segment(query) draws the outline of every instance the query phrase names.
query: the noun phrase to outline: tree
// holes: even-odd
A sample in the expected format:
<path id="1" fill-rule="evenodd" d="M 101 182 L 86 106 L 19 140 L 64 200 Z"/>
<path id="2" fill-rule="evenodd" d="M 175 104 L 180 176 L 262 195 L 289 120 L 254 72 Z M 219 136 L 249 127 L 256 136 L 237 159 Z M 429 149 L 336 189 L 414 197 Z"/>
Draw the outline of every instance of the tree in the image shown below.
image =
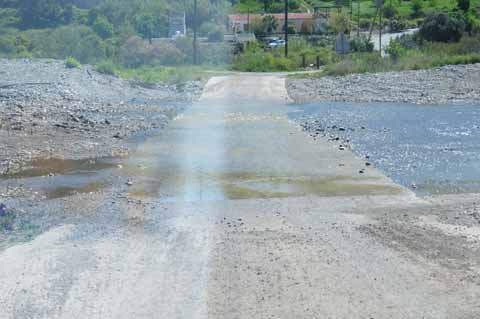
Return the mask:
<path id="1" fill-rule="evenodd" d="M 423 4 L 421 0 L 413 0 L 412 5 L 412 17 L 414 18 L 418 18 L 422 16 L 423 14 Z"/>
<path id="2" fill-rule="evenodd" d="M 271 7 L 273 3 L 273 0 L 261 0 L 263 3 L 264 7 L 264 11 L 265 13 L 270 12 Z"/>
<path id="3" fill-rule="evenodd" d="M 103 39 L 105 39 L 109 38 L 113 36 L 114 30 L 113 26 L 105 17 L 101 16 L 98 16 L 92 27 L 93 29 L 97 34 L 99 36 Z"/>
<path id="4" fill-rule="evenodd" d="M 313 33 L 314 29 L 314 25 L 312 21 L 304 21 L 301 26 L 301 33 L 305 34 L 309 34 Z"/>
<path id="5" fill-rule="evenodd" d="M 262 22 L 266 32 L 269 33 L 271 33 L 277 30 L 279 25 L 278 21 L 274 16 L 268 15 L 264 17 Z"/>
<path id="6" fill-rule="evenodd" d="M 346 34 L 350 33 L 351 23 L 349 14 L 342 10 L 343 11 L 333 13 L 330 20 L 329 25 L 332 30 L 336 33 L 338 33 L 342 32 Z"/>
<path id="7" fill-rule="evenodd" d="M 392 5 L 388 5 L 384 7 L 383 12 L 384 17 L 388 19 L 392 19 L 398 14 L 398 10 Z"/>
<path id="8" fill-rule="evenodd" d="M 458 8 L 464 12 L 465 12 L 469 11 L 470 7 L 470 0 L 457 0 L 457 4 Z"/>
<path id="9" fill-rule="evenodd" d="M 465 24 L 463 20 L 459 17 L 454 16 L 450 16 L 446 13 L 434 13 L 429 15 L 428 15 L 419 31 L 422 38 L 429 41 L 442 42 L 458 42 L 462 37 L 465 30 Z"/>
<path id="10" fill-rule="evenodd" d="M 252 24 L 253 31 L 257 37 L 261 37 L 267 35 L 265 34 L 271 33 L 277 30 L 279 26 L 278 20 L 273 16 L 269 15 L 267 15 L 260 20 L 260 19 L 254 20 Z"/>
<path id="11" fill-rule="evenodd" d="M 43 28 L 56 27 L 60 25 L 68 24 L 72 20 L 73 14 L 73 7 L 70 0 L 19 0 L 18 7 L 19 16 L 21 17 L 21 23 L 24 28 Z"/>
<path id="12" fill-rule="evenodd" d="M 143 38 L 150 39 L 157 37 L 163 37 L 167 35 L 168 31 L 168 21 L 166 17 L 161 15 L 155 15 L 152 13 L 142 13 L 134 17 L 136 31 L 140 34 Z"/>

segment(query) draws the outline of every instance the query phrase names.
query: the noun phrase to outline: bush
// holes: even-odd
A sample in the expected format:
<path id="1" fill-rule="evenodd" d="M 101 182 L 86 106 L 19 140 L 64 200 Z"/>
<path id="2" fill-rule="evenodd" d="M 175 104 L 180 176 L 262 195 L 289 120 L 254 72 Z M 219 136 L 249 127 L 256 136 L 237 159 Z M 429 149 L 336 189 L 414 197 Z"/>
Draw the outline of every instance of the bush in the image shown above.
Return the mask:
<path id="1" fill-rule="evenodd" d="M 12 36 L 3 36 L 1 37 L 0 38 L 0 53 L 9 56 L 17 53 L 17 48 L 15 42 L 15 38 Z"/>
<path id="2" fill-rule="evenodd" d="M 337 58 L 336 54 L 334 53 L 332 49 L 328 48 L 319 48 L 315 55 L 319 57 L 320 66 L 321 65 L 327 65 L 333 63 Z"/>
<path id="3" fill-rule="evenodd" d="M 355 38 L 350 41 L 350 46 L 352 51 L 355 52 L 372 52 L 374 48 L 374 44 L 370 41 L 369 41 L 367 37 L 363 35 L 362 34 L 359 38 Z"/>
<path id="4" fill-rule="evenodd" d="M 360 22 L 360 29 L 369 29 L 371 26 L 371 20 L 367 19 L 361 19 Z"/>
<path id="5" fill-rule="evenodd" d="M 398 10 L 392 5 L 388 5 L 384 7 L 383 12 L 384 17 L 388 19 L 391 19 L 397 16 L 398 14 Z"/>
<path id="6" fill-rule="evenodd" d="M 217 28 L 217 29 L 212 31 L 208 33 L 208 41 L 211 42 L 222 42 L 224 39 L 224 33 L 221 29 Z"/>
<path id="7" fill-rule="evenodd" d="M 265 52 L 257 45 L 250 45 L 246 52 L 235 57 L 233 63 L 233 69 L 238 71 L 253 72 L 264 72 L 287 71 L 291 71 L 296 69 L 295 63 L 291 60 L 284 57 L 275 56 L 271 53 Z"/>
<path id="8" fill-rule="evenodd" d="M 390 32 L 400 32 L 406 29 L 407 28 L 407 24 L 402 20 L 393 20 L 389 22 L 389 26 Z"/>
<path id="9" fill-rule="evenodd" d="M 423 4 L 421 0 L 413 0 L 412 3 L 412 15 L 410 15 L 414 18 L 418 18 L 424 15 L 423 10 Z"/>
<path id="10" fill-rule="evenodd" d="M 396 61 L 407 53 L 407 49 L 400 44 L 400 43 L 395 40 L 392 39 L 387 47 L 386 46 L 385 52 L 395 61 Z"/>
<path id="11" fill-rule="evenodd" d="M 102 38 L 102 39 L 106 39 L 112 37 L 114 32 L 114 29 L 112 24 L 104 17 L 98 17 L 92 27 L 96 34 Z"/>
<path id="12" fill-rule="evenodd" d="M 345 34 L 349 34 L 350 32 L 351 25 L 350 16 L 346 11 L 342 11 L 338 12 L 333 12 L 329 21 L 329 27 L 336 33 L 344 32 Z"/>
<path id="13" fill-rule="evenodd" d="M 128 67 L 138 67 L 144 65 L 177 65 L 185 62 L 186 56 L 177 48 L 173 42 L 169 41 L 156 41 L 151 43 L 148 41 L 136 36 L 132 36 L 122 46 L 120 49 L 120 60 L 123 66 Z"/>
<path id="14" fill-rule="evenodd" d="M 65 62 L 65 67 L 71 69 L 80 68 L 81 65 L 80 62 L 73 57 L 68 57 Z"/>
<path id="15" fill-rule="evenodd" d="M 428 15 L 420 29 L 420 34 L 422 38 L 428 41 L 445 42 L 458 42 L 462 38 L 465 28 L 465 24 L 463 20 L 458 18 L 454 16 L 450 16 L 446 13 L 435 13 Z"/>
<path id="16" fill-rule="evenodd" d="M 104 61 L 103 61 L 98 64 L 97 63 L 96 70 L 97 72 L 108 75 L 116 75 L 115 66 L 112 61 L 108 60 Z"/>
<path id="17" fill-rule="evenodd" d="M 67 26 L 54 29 L 38 30 L 28 31 L 28 35 L 32 42 L 32 50 L 33 56 L 43 58 L 48 58 L 65 59 L 70 56 L 74 57 L 79 61 L 84 64 L 88 63 L 93 64 L 106 58 L 105 45 L 102 39 L 95 34 L 89 27 L 83 26 Z"/>
<path id="18" fill-rule="evenodd" d="M 203 36 L 207 36 L 212 32 L 217 30 L 218 28 L 218 27 L 215 23 L 209 22 L 203 22 L 199 28 L 199 35 Z"/>
<path id="19" fill-rule="evenodd" d="M 457 0 L 457 5 L 459 9 L 465 12 L 467 12 L 470 8 L 470 0 Z"/>
<path id="20" fill-rule="evenodd" d="M 168 34 L 168 21 L 167 16 L 144 12 L 137 15 L 134 19 L 134 25 L 135 29 L 143 38 L 150 39 L 158 37 L 166 37 Z"/>

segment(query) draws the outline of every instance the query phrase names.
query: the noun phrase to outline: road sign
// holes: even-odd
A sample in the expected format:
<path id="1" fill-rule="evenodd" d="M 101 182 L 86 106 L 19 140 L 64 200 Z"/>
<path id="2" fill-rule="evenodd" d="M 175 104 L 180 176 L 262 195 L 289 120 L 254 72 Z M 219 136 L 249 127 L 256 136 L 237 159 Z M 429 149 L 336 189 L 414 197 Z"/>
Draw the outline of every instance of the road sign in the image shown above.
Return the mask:
<path id="1" fill-rule="evenodd" d="M 337 53 L 340 54 L 345 54 L 349 52 L 350 50 L 350 44 L 348 39 L 343 32 L 340 32 L 337 36 L 336 40 L 336 44 L 335 48 Z"/>

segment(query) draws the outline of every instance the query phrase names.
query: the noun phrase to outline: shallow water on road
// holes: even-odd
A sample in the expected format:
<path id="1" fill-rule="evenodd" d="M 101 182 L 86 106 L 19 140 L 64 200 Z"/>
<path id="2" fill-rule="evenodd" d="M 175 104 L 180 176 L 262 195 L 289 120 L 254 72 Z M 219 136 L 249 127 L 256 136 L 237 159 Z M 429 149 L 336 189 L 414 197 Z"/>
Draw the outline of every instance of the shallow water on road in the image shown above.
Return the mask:
<path id="1" fill-rule="evenodd" d="M 431 105 L 425 106 L 402 104 L 324 102 L 292 107 L 291 118 L 301 123 L 308 123 L 309 131 L 330 138 L 340 137 L 343 141 L 348 140 L 354 152 L 362 156 L 369 156 L 369 161 L 382 170 L 396 182 L 411 188 L 420 195 L 446 193 L 480 192 L 480 105 Z"/>
<path id="2" fill-rule="evenodd" d="M 276 198 L 311 196 L 397 195 L 405 190 L 395 185 L 373 169 L 366 169 L 364 162 L 354 158 L 350 153 L 332 150 L 328 144 L 323 151 L 313 147 L 308 138 L 287 117 L 288 108 L 285 103 L 241 102 L 225 99 L 220 101 L 198 103 L 190 107 L 170 124 L 168 128 L 136 142 L 134 152 L 127 158 L 96 159 L 80 161 L 58 160 L 38 160 L 26 165 L 24 170 L 0 179 L 0 185 L 8 183 L 12 186 L 23 184 L 48 198 L 64 197 L 77 193 L 95 192 L 113 183 L 122 183 L 132 197 L 161 199 L 166 202 L 219 201 L 229 199 Z"/>

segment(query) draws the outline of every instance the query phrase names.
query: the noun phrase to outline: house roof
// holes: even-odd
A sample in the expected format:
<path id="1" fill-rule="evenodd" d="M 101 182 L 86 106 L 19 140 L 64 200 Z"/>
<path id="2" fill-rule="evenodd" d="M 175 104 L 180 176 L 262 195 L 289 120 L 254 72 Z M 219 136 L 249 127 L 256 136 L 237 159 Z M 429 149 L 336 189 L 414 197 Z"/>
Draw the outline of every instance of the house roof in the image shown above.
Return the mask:
<path id="1" fill-rule="evenodd" d="M 278 14 L 241 14 L 229 15 L 228 17 L 230 21 L 235 22 L 243 21 L 248 20 L 249 17 L 250 19 L 251 20 L 260 19 L 268 15 L 272 16 L 278 20 L 284 20 L 286 16 L 282 13 Z M 297 20 L 306 20 L 315 18 L 313 13 L 289 13 L 288 15 L 288 19 Z"/>

